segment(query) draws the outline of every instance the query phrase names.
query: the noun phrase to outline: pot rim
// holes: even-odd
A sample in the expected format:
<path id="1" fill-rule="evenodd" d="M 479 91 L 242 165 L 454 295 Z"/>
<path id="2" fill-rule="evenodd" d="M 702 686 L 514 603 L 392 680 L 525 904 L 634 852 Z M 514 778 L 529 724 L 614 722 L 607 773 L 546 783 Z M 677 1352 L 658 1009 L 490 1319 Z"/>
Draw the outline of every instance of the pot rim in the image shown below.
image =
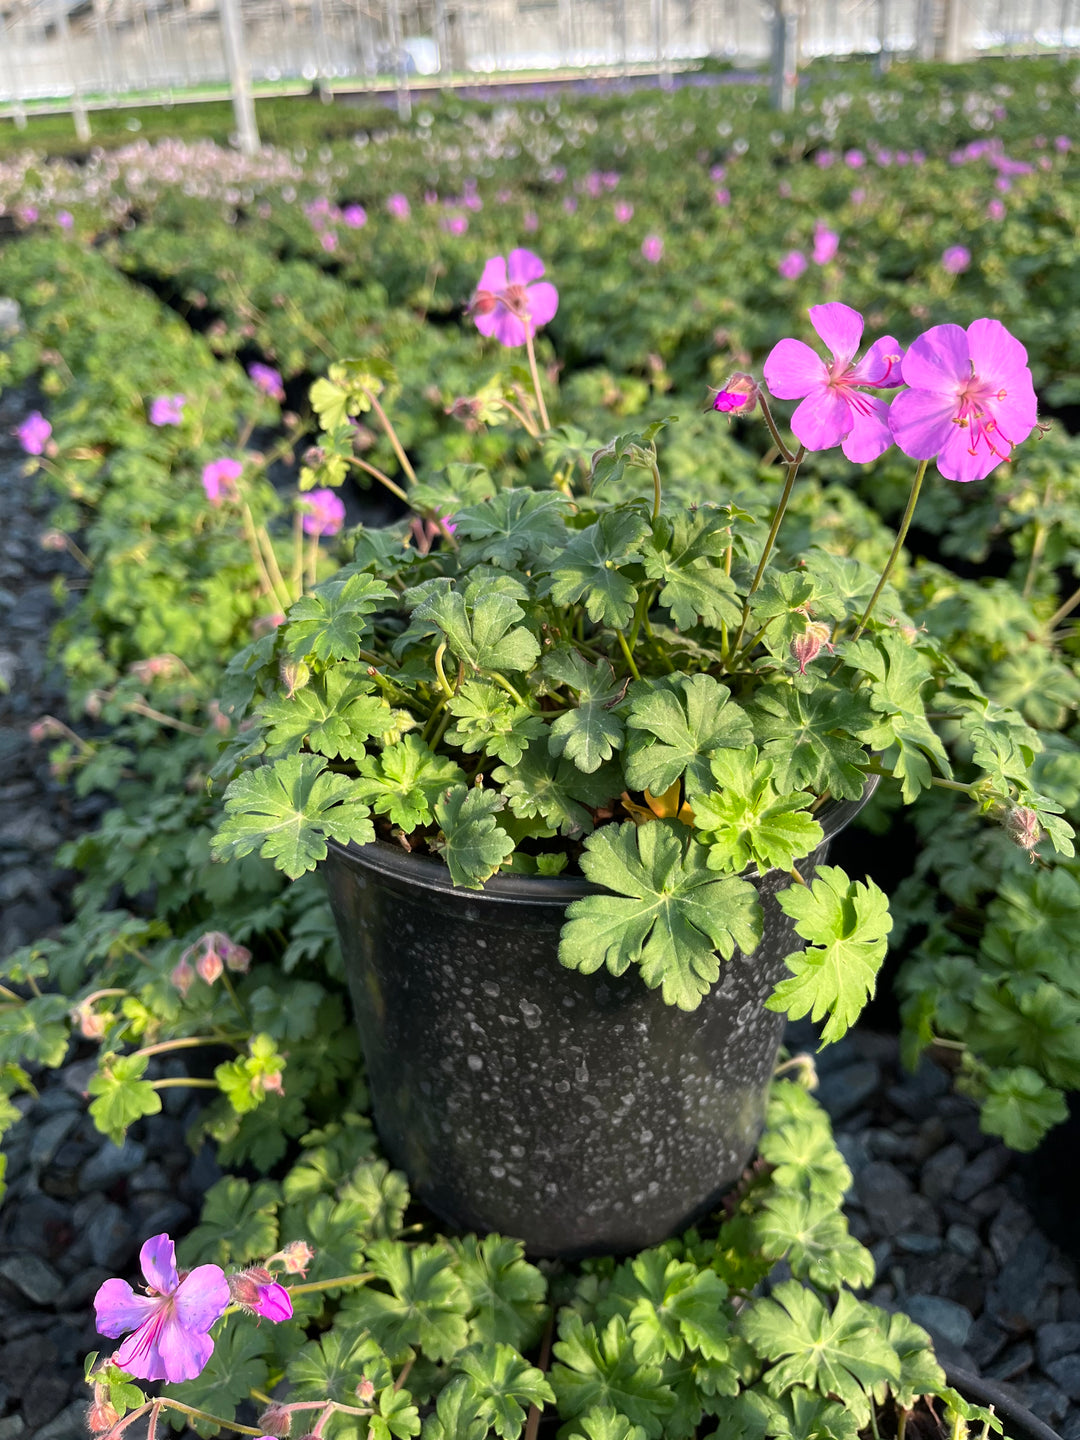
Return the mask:
<path id="1" fill-rule="evenodd" d="M 377 840 L 364 845 L 344 844 L 328 838 L 327 846 L 338 858 L 376 873 L 384 878 L 407 882 L 424 890 L 454 897 L 464 902 L 477 900 L 564 907 L 572 900 L 605 891 L 583 877 L 544 876 L 501 874 L 489 879 L 479 890 L 453 885 L 447 865 L 432 856 L 413 854 L 387 841 Z M 871 773 L 859 799 L 828 802 L 817 817 L 824 831 L 822 845 L 830 840 L 854 818 L 869 800 L 877 786 L 880 777 Z"/>

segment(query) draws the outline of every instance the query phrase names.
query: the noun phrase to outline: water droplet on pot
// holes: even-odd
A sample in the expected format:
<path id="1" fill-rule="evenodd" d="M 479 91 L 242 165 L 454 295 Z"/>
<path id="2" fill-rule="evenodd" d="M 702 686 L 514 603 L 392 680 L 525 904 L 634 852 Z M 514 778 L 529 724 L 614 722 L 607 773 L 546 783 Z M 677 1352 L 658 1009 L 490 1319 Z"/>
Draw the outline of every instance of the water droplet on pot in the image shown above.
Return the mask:
<path id="1" fill-rule="evenodd" d="M 570 1089 L 570 1082 L 566 1080 L 559 1080 L 553 1087 L 556 1093 L 561 1094 L 567 1093 Z"/>
<path id="2" fill-rule="evenodd" d="M 518 1002 L 526 1027 L 530 1029 L 534 1029 L 540 1026 L 542 1018 L 541 1008 L 523 999 Z"/>
<path id="3" fill-rule="evenodd" d="M 493 1165 L 489 1167 L 489 1172 L 493 1178 L 500 1179 L 504 1178 L 506 1175 L 506 1168 L 500 1165 Z"/>
<path id="4" fill-rule="evenodd" d="M 467 1058 L 467 1064 L 470 1070 L 476 1072 L 482 1070 L 483 1066 L 483 1060 L 479 1055 L 471 1054 Z"/>
<path id="5" fill-rule="evenodd" d="M 482 985 L 482 989 L 487 996 L 491 998 L 497 998 L 500 994 L 500 988 L 498 984 L 492 981 L 485 981 Z"/>

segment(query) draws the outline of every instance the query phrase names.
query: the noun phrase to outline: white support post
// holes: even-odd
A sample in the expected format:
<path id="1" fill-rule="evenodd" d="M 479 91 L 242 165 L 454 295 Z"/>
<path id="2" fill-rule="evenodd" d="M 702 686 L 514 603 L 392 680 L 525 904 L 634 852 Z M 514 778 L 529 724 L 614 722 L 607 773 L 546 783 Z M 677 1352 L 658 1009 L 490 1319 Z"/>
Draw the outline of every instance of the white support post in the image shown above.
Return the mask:
<path id="1" fill-rule="evenodd" d="M 772 69 L 771 76 L 771 100 L 773 108 L 784 113 L 792 113 L 795 109 L 798 63 L 798 15 L 795 0 L 774 0 Z"/>
<path id="2" fill-rule="evenodd" d="M 875 65 L 875 73 L 880 77 L 887 73 L 891 65 L 890 36 L 890 0 L 877 0 L 878 18 L 878 35 L 879 47 Z"/>
<path id="3" fill-rule="evenodd" d="M 242 153 L 249 155 L 257 153 L 260 144 L 244 44 L 243 25 L 238 0 L 219 0 L 219 12 L 239 147 Z"/>
<path id="4" fill-rule="evenodd" d="M 401 122 L 406 123 L 411 119 L 411 98 L 405 65 L 405 55 L 402 44 L 402 32 L 399 0 L 388 0 L 387 8 L 396 84 L 398 118 Z"/>
<path id="5" fill-rule="evenodd" d="M 55 0 L 54 13 L 57 29 L 63 51 L 72 89 L 72 113 L 76 135 L 80 142 L 88 143 L 92 136 L 86 108 L 81 92 L 81 84 L 72 49 L 67 7 L 67 0 Z"/>

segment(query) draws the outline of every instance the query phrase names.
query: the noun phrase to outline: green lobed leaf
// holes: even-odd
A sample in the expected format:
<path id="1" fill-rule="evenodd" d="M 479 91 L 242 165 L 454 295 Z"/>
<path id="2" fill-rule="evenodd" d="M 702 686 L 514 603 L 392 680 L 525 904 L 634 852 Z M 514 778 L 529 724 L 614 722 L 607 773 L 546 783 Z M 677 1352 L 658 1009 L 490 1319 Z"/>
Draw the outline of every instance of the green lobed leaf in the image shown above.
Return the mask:
<path id="1" fill-rule="evenodd" d="M 853 693 L 849 688 L 819 682 L 809 692 L 788 684 L 771 684 L 758 691 L 750 711 L 763 759 L 772 761 L 775 784 L 784 791 L 809 789 L 818 795 L 828 792 L 837 799 L 859 799 L 866 783 L 867 751 L 849 736 L 865 729 L 873 720 L 868 698 L 861 690 Z"/>
<path id="2" fill-rule="evenodd" d="M 383 601 L 393 597 L 393 593 L 385 583 L 364 570 L 346 575 L 342 572 L 296 602 L 289 611 L 283 631 L 284 651 L 292 661 L 311 660 L 325 664 L 333 661 L 356 660 L 369 627 L 367 617 L 380 608 Z"/>
<path id="3" fill-rule="evenodd" d="M 555 1400 L 554 1392 L 541 1371 L 527 1363 L 509 1344 L 500 1343 L 471 1347 L 455 1359 L 455 1367 L 471 1381 L 472 1396 L 478 1404 L 477 1412 L 502 1440 L 517 1440 L 525 1423 L 527 1406 L 535 1405 L 540 1409 Z"/>
<path id="4" fill-rule="evenodd" d="M 931 668 L 913 644 L 894 631 L 865 637 L 847 645 L 844 654 L 845 664 L 867 672 L 871 677 L 869 690 L 871 707 L 877 713 L 874 722 L 867 726 L 860 738 L 885 755 L 885 763 L 901 782 L 904 803 L 912 803 L 921 790 L 929 787 L 933 773 L 931 759 L 945 778 L 952 773 L 942 742 L 926 718 L 922 689 L 932 676 Z"/>
<path id="5" fill-rule="evenodd" d="M 567 1433 L 568 1437 L 579 1437 L 583 1440 L 647 1440 L 646 1431 L 640 1426 L 633 1423 L 610 1406 L 598 1406 L 577 1417 Z"/>
<path id="6" fill-rule="evenodd" d="M 763 1360 L 772 1363 L 764 1378 L 769 1392 L 776 1397 L 797 1385 L 827 1396 L 834 1396 L 850 1410 L 859 1428 L 869 1421 L 870 1410 L 868 1391 L 880 1383 L 896 1384 L 900 1378 L 900 1360 L 882 1331 L 875 1308 L 858 1302 L 848 1291 L 841 1291 L 831 1313 L 812 1290 L 793 1280 L 776 1285 L 770 1298 L 753 1299 L 739 1317 L 739 1329 Z"/>
<path id="7" fill-rule="evenodd" d="M 63 994 L 44 994 L 25 1000 L 0 1013 L 0 1063 L 34 1064 L 54 1068 L 62 1064 L 67 1053 L 70 1037 L 68 1019 L 69 1003 Z M 47 970 L 32 963 L 17 966 L 15 974 L 9 977 L 22 984 L 23 977 L 32 975 L 43 976 Z"/>
<path id="8" fill-rule="evenodd" d="M 286 756 L 270 765 L 240 775 L 229 785 L 224 797 L 226 816 L 212 842 L 213 852 L 221 858 L 242 857 L 255 851 L 274 862 L 293 880 L 327 857 L 326 836 L 342 843 L 368 844 L 376 837 L 367 806 L 355 799 L 354 782 L 344 775 L 326 773 L 325 758 L 302 754 Z"/>
<path id="9" fill-rule="evenodd" d="M 559 759 L 552 755 L 541 739 L 532 743 L 515 767 L 501 766 L 493 771 L 492 779 L 501 786 L 513 815 L 523 819 L 542 818 L 551 829 L 570 836 L 589 834 L 593 829 L 591 810 L 613 799 L 618 792 L 618 777 L 615 766 L 603 765 L 594 773 L 584 773 L 568 759 Z"/>
<path id="10" fill-rule="evenodd" d="M 341 664 L 328 670 L 290 698 L 278 693 L 260 705 L 259 716 L 267 727 L 266 744 L 272 754 L 296 753 L 304 747 L 331 758 L 360 759 L 365 753 L 365 741 L 372 737 L 381 737 L 391 724 L 391 709 L 380 695 L 372 694 L 375 684 L 357 669 Z"/>
<path id="11" fill-rule="evenodd" d="M 781 908 L 796 921 L 796 932 L 810 943 L 805 950 L 788 955 L 784 961 L 793 976 L 780 982 L 765 1004 L 769 1010 L 786 1011 L 792 1019 L 809 1013 L 814 1021 L 830 1016 L 822 1032 L 822 1045 L 840 1038 L 855 1021 L 875 987 L 877 971 L 887 951 L 887 937 L 892 925 L 886 896 L 872 881 L 853 883 L 839 867 L 820 865 L 810 886 L 794 885 L 776 895 Z"/>
<path id="12" fill-rule="evenodd" d="M 456 1256 L 458 1273 L 468 1293 L 470 1302 L 469 1333 L 470 1342 L 492 1344 L 501 1339 L 524 1353 L 538 1342 L 548 1311 L 545 1302 L 547 1286 L 543 1273 L 525 1260 L 523 1242 L 490 1234 L 483 1237 L 468 1236 L 448 1242 Z"/>
<path id="13" fill-rule="evenodd" d="M 622 698 L 625 687 L 616 684 L 611 663 L 602 659 L 591 665 L 579 652 L 566 647 L 560 647 L 544 656 L 543 669 L 545 676 L 559 685 L 565 685 L 577 694 L 577 705 L 556 718 L 549 730 L 549 751 L 554 756 L 566 755 L 584 773 L 593 773 L 622 746 L 625 730 L 624 721 L 613 709 Z"/>
<path id="14" fill-rule="evenodd" d="M 514 841 L 497 823 L 495 815 L 506 806 L 504 797 L 495 792 L 459 784 L 447 790 L 434 807 L 434 818 L 441 831 L 433 847 L 441 854 L 449 869 L 454 885 L 479 890 L 485 881 L 498 871 L 514 850 Z"/>
<path id="15" fill-rule="evenodd" d="M 708 847 L 708 864 L 711 869 L 738 873 L 752 863 L 762 875 L 772 867 L 790 871 L 795 861 L 811 853 L 823 840 L 822 826 L 807 811 L 814 798 L 809 792 L 780 793 L 773 780 L 773 761 L 759 759 L 756 747 L 749 745 L 744 749 L 715 755 L 710 764 L 709 792 L 690 791 L 688 799 L 694 814 L 694 825 Z"/>
<path id="16" fill-rule="evenodd" d="M 483 503 L 457 510 L 454 516 L 457 538 L 463 542 L 460 559 L 463 568 L 481 560 L 510 570 L 524 561 L 538 559 L 548 550 L 562 550 L 567 538 L 565 517 L 569 510 L 569 501 L 559 492 L 512 489 L 499 492 Z"/>
<path id="17" fill-rule="evenodd" d="M 583 600 L 587 614 L 592 621 L 620 629 L 625 628 L 634 613 L 638 592 L 634 583 L 618 569 L 638 558 L 640 541 L 649 533 L 649 524 L 637 511 L 618 510 L 605 513 L 594 523 L 581 530 L 550 567 L 547 590 L 556 605 L 567 606 Z"/>
<path id="18" fill-rule="evenodd" d="M 591 974 L 605 965 L 614 975 L 624 974 L 631 962 L 639 964 L 647 986 L 661 989 L 665 1002 L 692 1011 L 720 974 L 716 951 L 729 960 L 737 948 L 750 954 L 761 938 L 761 908 L 755 889 L 749 882 L 733 877 L 718 878 L 708 869 L 704 848 L 685 837 L 686 829 L 674 823 L 658 821 L 641 825 L 606 826 L 588 838 L 580 862 L 587 879 L 613 893 L 588 896 L 570 903 L 558 953 L 562 964 Z"/>
<path id="19" fill-rule="evenodd" d="M 460 747 L 467 755 L 482 751 L 512 767 L 519 762 L 529 743 L 547 733 L 546 722 L 527 708 L 514 702 L 508 694 L 496 685 L 484 680 L 471 679 L 465 681 L 460 690 L 447 701 L 447 709 L 455 719 L 455 723 L 445 734 L 445 742 Z"/>
<path id="20" fill-rule="evenodd" d="M 848 1233 L 847 1218 L 832 1199 L 821 1195 L 803 1195 L 781 1191 L 767 1196 L 754 1220 L 754 1236 L 764 1255 L 774 1261 L 786 1257 L 793 1275 L 828 1290 L 837 1290 L 846 1285 L 854 1289 L 871 1285 L 875 1275 L 874 1261 L 870 1252 Z"/>
<path id="21" fill-rule="evenodd" d="M 945 1385 L 945 1372 L 935 1359 L 932 1340 L 928 1333 L 901 1310 L 887 1316 L 887 1339 L 900 1359 L 900 1379 L 889 1387 L 896 1405 L 904 1410 L 910 1410 L 921 1396 L 937 1395 Z"/>
<path id="22" fill-rule="evenodd" d="M 562 1419 L 574 1420 L 598 1407 L 610 1407 L 643 1430 L 650 1440 L 660 1440 L 664 1433 L 664 1420 L 674 1407 L 674 1395 L 662 1380 L 660 1366 L 639 1362 L 622 1317 L 613 1317 L 602 1331 L 584 1323 L 580 1316 L 569 1312 L 560 1323 L 560 1340 L 552 1347 L 556 1361 L 550 1377 Z"/>
<path id="23" fill-rule="evenodd" d="M 406 834 L 431 822 L 434 806 L 443 790 L 464 783 L 464 773 L 456 763 L 444 756 L 436 755 L 424 741 L 412 734 L 406 734 L 398 743 L 386 746 L 378 754 L 367 756 L 359 762 L 359 777 L 352 782 L 352 794 L 358 800 L 370 805 L 376 814 L 385 815 Z"/>
<path id="24" fill-rule="evenodd" d="M 341 1315 L 347 1325 L 364 1326 L 396 1364 L 410 1349 L 421 1350 L 430 1360 L 449 1361 L 467 1345 L 468 1293 L 453 1269 L 453 1254 L 445 1246 L 377 1240 L 368 1247 L 368 1267 L 389 1289 L 383 1291 L 371 1285 L 348 1293 L 343 1303 Z"/>
<path id="25" fill-rule="evenodd" d="M 1022 1152 L 1030 1152 L 1036 1148 L 1049 1130 L 1067 1118 L 1068 1107 L 1062 1091 L 1048 1084 L 1043 1076 L 1029 1066 L 990 1069 L 985 1076 L 985 1097 L 982 1102 L 979 1127 L 986 1133 L 999 1135 L 1010 1148 Z"/>
<path id="26" fill-rule="evenodd" d="M 142 1117 L 159 1113 L 162 1107 L 160 1097 L 149 1081 L 143 1080 L 149 1057 L 136 1053 L 127 1055 L 104 1055 L 87 1086 L 88 1093 L 96 1097 L 90 1105 L 89 1112 L 99 1130 L 110 1137 L 117 1146 L 122 1144 L 129 1126 Z"/>
<path id="27" fill-rule="evenodd" d="M 713 788 L 710 761 L 718 750 L 746 748 L 752 744 L 753 731 L 747 714 L 730 699 L 730 691 L 708 675 L 669 677 L 659 681 L 635 682 L 628 691 L 627 727 L 635 733 L 629 738 L 625 766 L 628 788 L 661 796 L 682 777 L 686 795 Z"/>
<path id="28" fill-rule="evenodd" d="M 540 655 L 540 645 L 531 631 L 515 623 L 524 618 L 525 612 L 512 596 L 490 587 L 470 585 L 467 593 L 444 588 L 436 590 L 421 601 L 412 614 L 414 621 L 434 623 L 441 631 L 452 654 L 475 670 L 516 671 L 529 672 Z"/>
<path id="29" fill-rule="evenodd" d="M 693 511 L 681 511 L 673 516 L 663 515 L 653 521 L 652 537 L 641 546 L 641 553 L 647 579 L 660 583 L 657 604 L 670 611 L 672 622 L 681 630 L 688 630 L 699 622 L 718 629 L 723 625 L 738 627 L 742 613 L 733 581 L 722 564 L 712 563 L 723 556 L 730 542 L 731 516 L 729 511 L 703 508 Z"/>
<path id="30" fill-rule="evenodd" d="M 205 1367 L 197 1378 L 181 1383 L 163 1385 L 161 1394 L 228 1421 L 234 1418 L 239 1407 L 249 1399 L 252 1389 L 265 1390 L 267 1378 L 267 1365 L 263 1355 L 267 1345 L 266 1335 L 250 1318 L 246 1322 L 234 1316 L 228 1324 L 217 1326 L 213 1351 Z M 191 1424 L 202 1434 L 215 1434 L 219 1426 L 195 1419 Z"/>
<path id="31" fill-rule="evenodd" d="M 276 1185 L 268 1181 L 250 1182 L 241 1178 L 226 1176 L 211 1187 L 205 1196 L 200 1224 L 178 1243 L 178 1257 L 186 1268 L 205 1263 L 240 1265 L 265 1258 L 276 1250 L 278 1235 L 277 1209 L 280 1197 Z"/>

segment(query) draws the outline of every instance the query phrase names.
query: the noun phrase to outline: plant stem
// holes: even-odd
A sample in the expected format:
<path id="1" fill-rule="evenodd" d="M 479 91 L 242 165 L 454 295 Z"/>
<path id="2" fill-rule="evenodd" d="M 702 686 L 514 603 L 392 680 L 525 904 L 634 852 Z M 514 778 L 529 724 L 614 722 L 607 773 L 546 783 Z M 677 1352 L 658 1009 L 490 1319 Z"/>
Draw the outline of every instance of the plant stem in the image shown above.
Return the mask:
<path id="1" fill-rule="evenodd" d="M 538 438 L 539 432 L 533 422 L 523 412 L 504 398 L 496 402 L 503 408 L 513 415 L 532 438 Z"/>
<path id="2" fill-rule="evenodd" d="M 277 605 L 281 607 L 281 597 L 277 595 L 263 556 L 255 531 L 254 522 L 246 502 L 241 502 L 241 508 L 245 536 L 265 594 Z"/>
<path id="3" fill-rule="evenodd" d="M 303 546 L 304 542 L 303 521 L 303 514 L 299 508 L 294 512 L 293 529 L 293 559 L 291 575 L 291 598 L 299 599 L 303 593 Z"/>
<path id="4" fill-rule="evenodd" d="M 167 715 L 140 701 L 132 701 L 124 704 L 122 708 L 127 712 L 140 714 L 165 726 L 174 728 L 184 733 L 200 737 L 205 733 L 203 729 Z"/>
<path id="5" fill-rule="evenodd" d="M 861 636 L 876 605 L 877 601 L 895 566 L 901 552 L 914 512 L 929 460 L 922 460 L 918 466 L 909 495 L 908 500 L 892 550 L 873 594 L 851 639 L 855 641 Z"/>
<path id="6" fill-rule="evenodd" d="M 263 1433 L 258 1428 L 241 1424 L 233 1420 L 227 1420 L 170 1398 L 162 1398 L 154 1403 L 163 1407 L 173 1408 L 186 1415 L 212 1423 L 216 1426 L 233 1430 L 240 1433 L 259 1436 Z"/>
<path id="7" fill-rule="evenodd" d="M 545 431 L 550 430 L 550 423 L 541 387 L 535 354 L 531 320 L 525 319 L 527 355 L 537 401 L 539 414 L 542 427 Z"/>
<path id="8" fill-rule="evenodd" d="M 227 1037 L 187 1037 L 161 1042 L 145 1047 L 134 1053 L 147 1057 L 184 1048 L 229 1044 L 236 1040 L 242 1039 L 247 1037 L 238 1035 Z"/>
<path id="9" fill-rule="evenodd" d="M 415 472 L 404 450 L 393 426 L 374 393 L 365 387 L 364 392 L 377 416 L 383 429 L 387 436 L 404 471 L 411 483 L 417 483 L 417 478 Z"/>
<path id="10" fill-rule="evenodd" d="M 447 643 L 445 639 L 437 648 L 434 658 L 434 665 L 443 694 L 448 699 L 453 697 L 454 691 L 447 678 L 443 666 L 443 657 L 447 649 Z"/>
<path id="11" fill-rule="evenodd" d="M 355 456 L 350 458 L 351 463 L 375 478 L 389 490 L 404 502 L 410 504 L 407 493 L 380 469 Z"/>
<path id="12" fill-rule="evenodd" d="M 1048 632 L 1053 630 L 1080 602 L 1080 588 L 1078 588 L 1055 613 L 1047 623 L 1046 628 Z"/>
<path id="13" fill-rule="evenodd" d="M 521 706 L 525 706 L 526 702 L 519 693 L 501 673 L 490 670 L 487 670 L 482 673 L 492 680 L 503 689 Z"/>
<path id="14" fill-rule="evenodd" d="M 1030 598 L 1034 585 L 1038 569 L 1049 533 L 1049 527 L 1041 519 L 1036 525 L 1029 564 L 1021 596 L 1026 600 Z M 1049 479 L 1044 490 L 1041 509 L 1046 510 L 1053 496 L 1053 482 Z"/>
<path id="15" fill-rule="evenodd" d="M 301 1284 L 288 1287 L 290 1295 L 319 1292 L 323 1290 L 353 1285 L 365 1284 L 376 1277 L 374 1272 L 362 1272 L 326 1280 L 306 1282 Z"/>
<path id="16" fill-rule="evenodd" d="M 651 466 L 654 488 L 654 502 L 652 516 L 654 522 L 660 515 L 662 493 L 661 486 L 661 480 L 657 462 L 654 455 Z"/>
<path id="17" fill-rule="evenodd" d="M 799 450 L 787 459 L 787 471 L 784 485 L 754 577 L 745 599 L 742 619 L 732 646 L 732 653 L 738 651 L 749 619 L 751 598 L 759 587 L 787 507 L 799 467 L 806 453 L 805 446 L 800 445 Z"/>
<path id="18" fill-rule="evenodd" d="M 412 1355 L 404 1364 L 401 1371 L 394 1382 L 393 1390 L 397 1391 L 402 1388 L 415 1362 L 416 1356 Z"/>
<path id="19" fill-rule="evenodd" d="M 317 581 L 317 571 L 319 551 L 319 537 L 316 533 L 309 537 L 306 570 L 305 588 L 310 591 L 314 588 Z"/>
<path id="20" fill-rule="evenodd" d="M 632 651 L 622 630 L 616 630 L 615 633 L 629 668 L 635 680 L 640 680 L 641 678 L 639 671 L 634 659 Z"/>
<path id="21" fill-rule="evenodd" d="M 152 1089 L 189 1087 L 194 1088 L 218 1088 L 216 1081 L 209 1079 L 181 1077 L 172 1077 L 150 1082 Z"/>
<path id="22" fill-rule="evenodd" d="M 785 463 L 791 463 L 794 458 L 792 453 L 782 438 L 777 427 L 763 392 L 759 392 L 759 403 L 764 417 L 778 451 Z"/>
<path id="23" fill-rule="evenodd" d="M 896 1440 L 905 1440 L 906 1427 L 908 1416 L 908 1411 L 901 1408 L 899 1411 Z"/>
<path id="24" fill-rule="evenodd" d="M 552 1345 L 555 1315 L 553 1308 L 547 1320 L 542 1342 L 540 1354 L 538 1358 L 538 1368 L 545 1374 L 549 1365 Z M 523 1440 L 536 1440 L 542 1408 L 533 1403 L 529 1410 Z"/>

